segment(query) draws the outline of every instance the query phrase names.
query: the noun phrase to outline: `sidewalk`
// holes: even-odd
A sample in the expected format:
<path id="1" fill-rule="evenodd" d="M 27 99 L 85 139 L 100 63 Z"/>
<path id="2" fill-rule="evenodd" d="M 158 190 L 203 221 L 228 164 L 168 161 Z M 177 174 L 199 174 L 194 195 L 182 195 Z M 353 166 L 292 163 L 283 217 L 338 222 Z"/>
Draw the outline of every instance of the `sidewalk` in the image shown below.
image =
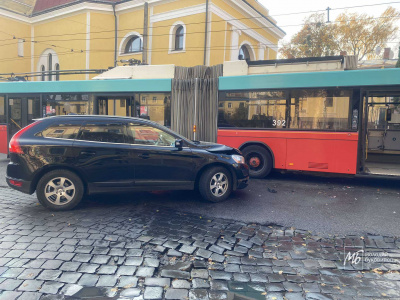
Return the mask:
<path id="1" fill-rule="evenodd" d="M 110 202 L 91 202 L 74 211 L 57 213 L 48 211 L 38 204 L 34 197 L 22 194 L 7 188 L 0 188 L 0 281 L 1 299 L 62 299 L 67 296 L 82 297 L 95 294 L 123 299 L 233 299 L 235 294 L 240 299 L 343 299 L 386 298 L 400 297 L 400 239 L 380 236 L 334 236 L 320 237 L 303 230 L 256 224 L 246 224 L 226 219 L 210 219 L 199 215 L 180 213 L 161 206 L 126 204 L 114 204 Z M 363 247 L 369 261 L 373 259 L 380 262 L 360 262 L 355 254 Z M 344 245 L 353 257 L 344 266 Z M 373 251 L 376 256 L 367 256 Z"/>
<path id="2" fill-rule="evenodd" d="M 6 167 L 9 161 L 7 157 L 7 155 L 3 154 L 0 153 L 0 187 L 6 187 L 8 186 L 5 179 L 6 171 Z"/>

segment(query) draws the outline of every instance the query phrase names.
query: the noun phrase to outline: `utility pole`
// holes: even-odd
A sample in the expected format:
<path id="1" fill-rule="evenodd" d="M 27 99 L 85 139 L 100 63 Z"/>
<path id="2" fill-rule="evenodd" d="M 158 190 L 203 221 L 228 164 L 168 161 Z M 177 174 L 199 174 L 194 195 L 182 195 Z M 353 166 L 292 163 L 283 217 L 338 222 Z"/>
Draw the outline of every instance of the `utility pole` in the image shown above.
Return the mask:
<path id="1" fill-rule="evenodd" d="M 399 47 L 398 60 L 396 64 L 396 68 L 400 68 L 400 45 Z"/>
<path id="2" fill-rule="evenodd" d="M 330 23 L 330 12 L 331 8 L 329 7 L 325 10 L 327 10 L 327 23 Z"/>
<path id="3" fill-rule="evenodd" d="M 148 39 L 148 2 L 145 2 L 144 5 L 144 17 L 143 36 L 143 43 L 142 58 L 142 62 L 143 64 L 147 64 L 147 57 Z"/>
<path id="4" fill-rule="evenodd" d="M 118 66 L 117 65 L 117 53 L 118 33 L 118 23 L 116 13 L 116 5 L 114 2 L 113 6 L 114 22 L 114 67 Z"/>

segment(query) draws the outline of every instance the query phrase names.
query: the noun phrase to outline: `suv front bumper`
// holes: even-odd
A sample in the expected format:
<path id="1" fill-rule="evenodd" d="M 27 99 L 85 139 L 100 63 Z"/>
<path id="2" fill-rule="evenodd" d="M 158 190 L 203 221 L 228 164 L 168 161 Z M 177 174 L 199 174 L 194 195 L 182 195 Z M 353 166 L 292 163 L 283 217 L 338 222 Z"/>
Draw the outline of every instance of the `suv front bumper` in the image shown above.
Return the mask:
<path id="1" fill-rule="evenodd" d="M 233 164 L 234 168 L 236 177 L 236 189 L 243 189 L 247 187 L 248 186 L 249 178 L 249 167 L 245 164 Z"/>

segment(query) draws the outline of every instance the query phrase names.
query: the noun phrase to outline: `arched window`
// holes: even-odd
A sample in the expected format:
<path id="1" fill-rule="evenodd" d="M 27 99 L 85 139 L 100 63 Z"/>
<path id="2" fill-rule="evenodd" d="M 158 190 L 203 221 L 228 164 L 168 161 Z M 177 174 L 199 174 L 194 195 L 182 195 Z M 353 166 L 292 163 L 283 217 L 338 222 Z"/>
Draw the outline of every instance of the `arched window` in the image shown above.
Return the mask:
<path id="1" fill-rule="evenodd" d="M 184 27 L 181 25 L 180 25 L 176 28 L 175 35 L 175 46 L 174 50 L 183 50 L 184 48 L 184 36 L 185 32 L 184 31 Z"/>
<path id="2" fill-rule="evenodd" d="M 239 54 L 238 59 L 241 60 L 251 60 L 250 54 L 248 49 L 246 45 L 242 45 L 239 51 Z"/>
<path id="3" fill-rule="evenodd" d="M 56 78 L 55 76 L 56 81 L 59 81 L 60 79 L 60 75 L 58 71 L 60 70 L 60 67 L 58 63 L 55 64 Z"/>
<path id="4" fill-rule="evenodd" d="M 49 67 L 48 81 L 52 81 L 52 72 L 51 74 L 52 68 L 52 55 L 50 52 L 48 55 L 48 69 Z"/>
<path id="5" fill-rule="evenodd" d="M 125 47 L 125 49 L 124 53 L 131 53 L 140 52 L 143 50 L 142 41 L 140 37 L 138 36 L 134 36 L 130 38 Z"/>
<path id="6" fill-rule="evenodd" d="M 46 81 L 58 80 L 56 72 L 53 71 L 58 69 L 57 68 L 57 64 L 59 64 L 59 59 L 57 53 L 52 49 L 49 48 L 44 50 L 40 56 L 38 61 L 37 64 L 37 72 L 41 72 L 41 76 L 37 79 L 39 80 Z"/>
<path id="7" fill-rule="evenodd" d="M 45 66 L 43 65 L 41 65 L 40 69 L 42 73 L 41 74 L 41 80 L 44 81 L 45 81 Z"/>

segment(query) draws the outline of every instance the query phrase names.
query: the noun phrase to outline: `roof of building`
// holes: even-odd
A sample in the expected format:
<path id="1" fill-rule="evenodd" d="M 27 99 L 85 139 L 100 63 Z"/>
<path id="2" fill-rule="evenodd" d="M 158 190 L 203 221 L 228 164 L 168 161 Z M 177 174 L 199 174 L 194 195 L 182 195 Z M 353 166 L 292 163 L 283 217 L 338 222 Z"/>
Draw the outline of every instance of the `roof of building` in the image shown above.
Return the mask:
<path id="1" fill-rule="evenodd" d="M 82 2 L 105 3 L 116 3 L 126 1 L 124 0 L 0 0 L 0 8 L 1 8 L 21 14 L 29 16 L 56 9 L 64 7 L 64 6 Z"/>
<path id="2" fill-rule="evenodd" d="M 2 8 L 16 13 L 28 16 L 32 16 L 46 12 L 62 8 L 66 6 L 75 4 L 83 2 L 102 3 L 111 3 L 109 4 L 117 3 L 121 3 L 129 0 L 0 0 L 0 9 Z M 267 20 L 275 27 L 283 33 L 286 33 L 276 25 L 276 21 L 268 15 L 268 10 L 261 4 L 256 0 L 241 0 L 260 14 L 263 18 Z"/>

